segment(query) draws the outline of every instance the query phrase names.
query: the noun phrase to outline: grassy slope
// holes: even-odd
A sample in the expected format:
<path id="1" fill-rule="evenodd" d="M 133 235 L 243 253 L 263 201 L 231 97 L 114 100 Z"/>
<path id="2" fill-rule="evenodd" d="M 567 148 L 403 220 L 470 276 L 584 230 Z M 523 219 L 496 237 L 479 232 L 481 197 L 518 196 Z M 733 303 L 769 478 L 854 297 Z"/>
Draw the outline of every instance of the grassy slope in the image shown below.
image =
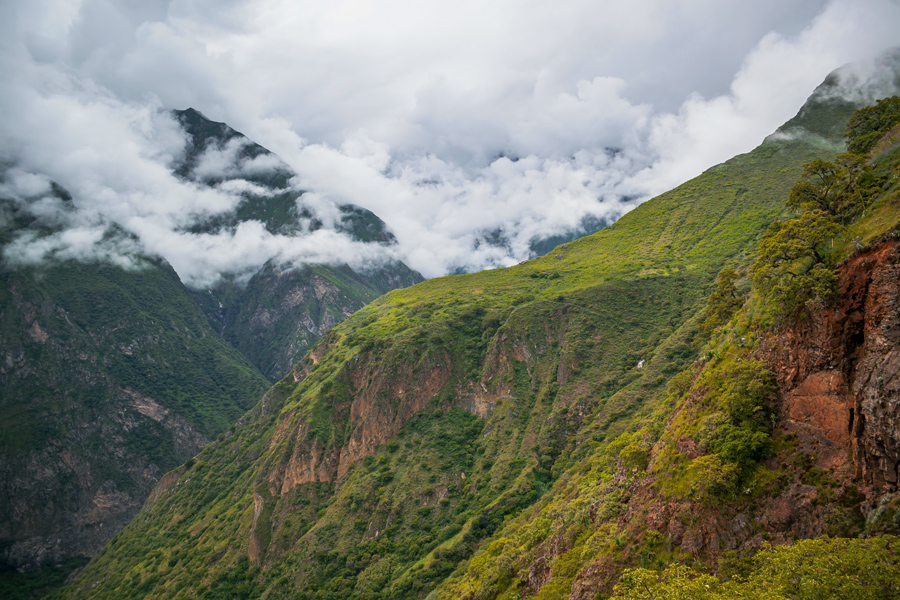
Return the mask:
<path id="1" fill-rule="evenodd" d="M 668 397 L 659 396 L 654 415 L 642 420 L 638 434 L 653 444 L 652 460 L 646 473 L 638 468 L 633 476 L 616 468 L 622 459 L 622 444 L 597 445 L 561 476 L 554 487 L 537 505 L 509 520 L 474 557 L 443 582 L 435 598 L 517 598 L 525 596 L 543 598 L 590 597 L 624 565 L 658 569 L 677 560 L 685 564 L 697 564 L 697 557 L 683 553 L 666 538 L 648 527 L 649 515 L 655 511 L 652 503 L 681 503 L 681 520 L 688 522 L 704 512 L 717 511 L 730 516 L 752 514 L 796 481 L 815 486 L 828 506 L 824 523 L 828 535 L 857 537 L 864 529 L 871 535 L 897 532 L 897 521 L 890 512 L 866 523 L 858 507 L 860 496 L 812 465 L 788 429 L 774 431 L 774 457 L 741 476 L 738 492 L 712 498 L 703 495 L 697 473 L 675 446 L 682 436 L 697 439 L 702 418 L 719 409 L 713 397 L 725 384 L 722 373 L 752 358 L 759 330 L 749 325 L 750 314 L 762 312 L 755 297 L 735 318 L 718 330 L 702 351 L 709 360 L 695 363 L 683 390 L 668 389 Z M 832 246 L 830 259 L 834 264 L 874 242 L 900 234 L 900 144 L 883 150 L 873 161 L 877 171 L 890 177 L 890 185 Z M 547 578 L 538 591 L 530 584 L 536 560 L 545 560 Z M 727 561 L 718 565 L 726 576 L 735 573 Z"/>
<path id="2" fill-rule="evenodd" d="M 778 212 L 804 161 L 832 155 L 836 146 L 817 139 L 772 140 L 643 205 L 607 229 L 515 268 L 436 279 L 388 294 L 338 326 L 315 349 L 316 358 L 299 365 L 310 372 L 298 385 L 288 376 L 234 430 L 202 453 L 170 492 L 119 535 L 60 597 L 214 597 L 225 590 L 250 596 L 337 597 L 399 597 L 425 594 L 466 561 L 480 542 L 516 517 L 520 526 L 541 519 L 539 508 L 552 505 L 589 458 L 603 459 L 597 449 L 627 426 L 630 417 L 650 411 L 668 379 L 694 359 L 692 319 L 719 269 L 749 253 L 763 228 Z M 383 392 L 378 402 L 394 411 L 397 435 L 351 468 L 339 489 L 327 482 L 301 484 L 283 496 L 268 483 L 298 443 L 327 453 L 351 440 L 356 422 L 349 417 L 351 398 Z M 440 388 L 414 416 L 399 417 L 413 403 L 391 380 L 420 381 L 443 372 Z M 485 421 L 462 411 L 482 392 L 500 399 Z M 246 559 L 253 521 L 263 571 Z M 549 516 L 535 532 L 534 544 L 556 525 Z M 846 120 L 853 107 L 828 105 Z M 275 433 L 308 430 L 306 437 Z M 647 361 L 645 370 L 634 369 L 641 357 Z"/>

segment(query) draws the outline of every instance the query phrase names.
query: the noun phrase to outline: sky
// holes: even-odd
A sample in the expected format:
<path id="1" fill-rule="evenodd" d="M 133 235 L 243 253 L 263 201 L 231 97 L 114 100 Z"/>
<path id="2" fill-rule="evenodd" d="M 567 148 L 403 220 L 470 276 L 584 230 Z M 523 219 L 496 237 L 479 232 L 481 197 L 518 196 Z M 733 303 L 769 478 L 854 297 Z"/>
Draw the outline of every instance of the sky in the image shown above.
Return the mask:
<path id="1" fill-rule="evenodd" d="M 518 0 L 421 0 L 413 3 L 390 0 L 4 0 L 0 5 L 0 163 L 6 170 L 0 192 L 60 227 L 52 237 L 23 234 L 4 251 L 6 261 L 24 263 L 70 258 L 110 260 L 128 266 L 140 252 L 164 256 L 190 286 L 210 285 L 226 270 L 251 272 L 269 259 L 291 262 L 345 262 L 360 268 L 399 258 L 429 278 L 456 271 L 508 266 L 529 257 L 531 241 L 572 230 L 588 217 L 611 222 L 641 202 L 755 146 L 791 117 L 829 72 L 847 63 L 868 59 L 900 43 L 900 0 Z M 297 173 L 291 184 L 323 215 L 334 215 L 336 204 L 353 203 L 373 211 L 387 223 L 399 242 L 389 249 L 354 242 L 326 227 L 301 239 L 274 235 L 254 223 L 211 234 L 190 233 L 191 223 L 234 207 L 245 189 L 239 173 L 267 165 L 230 165 L 230 184 L 209 187 L 197 178 L 178 179 L 171 171 L 184 152 L 185 135 L 169 110 L 189 107 L 228 124 L 280 156 Z M 48 194 L 52 180 L 71 191 L 77 211 L 66 210 Z M 219 155 L 209 154 L 204 168 L 227 170 Z"/>

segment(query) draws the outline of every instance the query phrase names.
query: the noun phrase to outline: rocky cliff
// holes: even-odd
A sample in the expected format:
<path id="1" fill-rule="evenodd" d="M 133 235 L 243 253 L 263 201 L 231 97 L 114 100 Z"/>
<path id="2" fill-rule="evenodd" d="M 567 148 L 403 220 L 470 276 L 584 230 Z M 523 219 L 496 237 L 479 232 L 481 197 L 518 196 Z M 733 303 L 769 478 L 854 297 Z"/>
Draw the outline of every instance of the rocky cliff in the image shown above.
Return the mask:
<path id="1" fill-rule="evenodd" d="M 839 299 L 833 307 L 805 313 L 801 319 L 763 334 L 761 345 L 751 354 L 763 359 L 776 375 L 778 385 L 776 454 L 766 462 L 767 476 L 756 477 L 744 500 L 710 503 L 695 499 L 670 500 L 658 492 L 658 476 L 630 482 L 623 472 L 612 485 L 625 490 L 628 507 L 616 524 L 636 541 L 655 534 L 685 555 L 708 562 L 713 568 L 727 551 L 752 552 L 767 543 L 781 544 L 821 536 L 900 531 L 897 515 L 898 417 L 900 402 L 900 243 L 893 237 L 857 251 L 838 268 Z M 579 573 L 569 598 L 589 598 L 598 592 L 611 594 L 616 561 L 608 558 Z M 669 432 L 654 451 L 659 461 L 668 445 L 689 460 L 703 454 L 704 448 L 695 440 L 680 433 L 683 413 L 693 411 L 691 398 L 671 420 Z"/>
<path id="2" fill-rule="evenodd" d="M 864 508 L 871 509 L 880 499 L 897 491 L 900 462 L 900 243 L 892 239 L 858 251 L 844 262 L 839 269 L 839 300 L 833 308 L 810 313 L 807 318 L 779 331 L 768 342 L 764 353 L 777 375 L 783 398 L 782 410 L 786 429 L 797 431 L 817 445 L 816 465 L 824 469 L 844 471 L 844 477 L 858 486 L 867 499 Z"/>

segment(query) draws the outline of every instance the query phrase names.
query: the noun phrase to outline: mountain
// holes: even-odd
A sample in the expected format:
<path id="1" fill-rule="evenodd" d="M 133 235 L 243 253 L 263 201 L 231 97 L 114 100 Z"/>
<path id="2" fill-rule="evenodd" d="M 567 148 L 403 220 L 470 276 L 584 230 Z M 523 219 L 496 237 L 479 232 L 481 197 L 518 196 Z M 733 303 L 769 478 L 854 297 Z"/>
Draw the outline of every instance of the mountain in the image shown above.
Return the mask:
<path id="1" fill-rule="evenodd" d="M 226 281 L 208 290 L 192 292 L 193 297 L 222 336 L 252 362 L 272 381 L 278 381 L 326 331 L 379 296 L 395 288 L 408 286 L 423 280 L 420 275 L 399 262 L 368 272 L 358 272 L 348 266 L 312 265 L 280 267 L 270 261 L 245 284 Z"/>
<path id="2" fill-rule="evenodd" d="M 29 267 L 6 259 L 0 269 L 0 405 L 4 418 L 0 428 L 0 596 L 19 580 L 43 582 L 42 576 L 62 576 L 95 553 L 135 516 L 161 476 L 191 458 L 255 404 L 274 379 L 278 379 L 330 327 L 386 291 L 423 280 L 419 274 L 393 259 L 355 270 L 346 265 L 290 265 L 271 261 L 256 273 L 229 273 L 212 289 L 188 289 L 165 260 L 142 253 L 136 240 L 113 224 L 102 239 L 133 251 L 128 257 L 112 252 L 109 260 L 57 259 Z M 229 128 L 190 110 L 177 113 L 188 135 L 184 158 L 173 167 L 178 176 L 212 186 L 239 178 L 276 194 L 246 192 L 235 210 L 194 226 L 196 232 L 214 232 L 253 220 L 261 221 L 269 231 L 298 237 L 327 224 L 314 221 L 314 212 L 297 206 L 301 193 L 288 190 L 292 173 L 276 156 Z M 0 194 L 0 251 L 21 239 L 50 240 L 76 218 L 78 201 L 56 183 L 31 195 Z M 338 207 L 341 218 L 333 227 L 360 241 L 386 247 L 395 241 L 383 222 L 371 212 L 350 205 Z M 219 161 L 216 173 L 209 169 L 209 156 L 217 151 L 233 160 Z M 6 164 L 0 175 L 0 185 L 17 174 Z M 18 575 L 40 569 L 44 575 Z"/>
<path id="3" fill-rule="evenodd" d="M 63 263 L 39 268 L 3 268 L 0 272 L 0 357 L 0 408 L 4 416 L 0 432 L 0 495 L 0 551 L 6 564 L 31 568 L 93 554 L 133 517 L 160 476 L 194 455 L 256 402 L 268 384 L 258 370 L 216 333 L 171 268 L 163 262 L 147 260 L 138 271 L 106 264 Z"/>
<path id="4" fill-rule="evenodd" d="M 746 273 L 758 264 L 759 242 L 808 221 L 789 221 L 785 203 L 813 160 L 830 161 L 845 147 L 840 135 L 859 104 L 844 99 L 837 75 L 825 81 L 793 120 L 754 150 L 715 167 L 686 184 L 643 204 L 604 230 L 513 268 L 440 278 L 392 291 L 333 327 L 234 427 L 159 484 L 141 513 L 56 598 L 270 597 L 313 598 L 593 598 L 608 594 L 624 569 L 637 566 L 659 569 L 671 562 L 713 567 L 723 555 L 732 574 L 754 572 L 750 555 L 766 541 L 860 533 L 869 513 L 872 533 L 889 532 L 895 509 L 895 446 L 875 441 L 891 434 L 896 411 L 896 298 L 896 174 L 898 148 L 890 145 L 872 172 L 863 170 L 867 206 L 847 234 L 831 233 L 834 257 L 857 253 L 837 271 L 815 269 L 817 294 L 834 287 L 848 301 L 837 309 L 812 295 L 805 313 L 814 327 L 828 314 L 847 334 L 774 325 L 781 304 L 769 301 Z M 837 396 L 848 403 L 852 387 L 856 411 L 818 410 L 815 398 Z M 628 577 L 656 585 L 658 575 L 637 570 Z M 730 299 L 740 301 L 719 322 L 713 318 Z M 828 380 L 835 360 L 848 380 Z"/>
<path id="5" fill-rule="evenodd" d="M 387 291 L 421 282 L 424 278 L 398 260 L 386 260 L 367 269 L 353 269 L 346 265 L 283 265 L 271 260 L 247 280 L 243 273 L 230 274 L 210 289 L 193 291 L 193 296 L 220 334 L 244 354 L 273 382 L 281 378 L 329 328 Z M 237 177 L 271 191 L 263 196 L 245 192 L 241 203 L 233 210 L 194 227 L 195 232 L 216 232 L 249 220 L 261 221 L 271 234 L 299 235 L 322 228 L 324 224 L 304 202 L 303 192 L 293 190 L 289 184 L 294 173 L 273 154 L 223 123 L 212 122 L 194 109 L 174 112 L 190 138 L 183 162 L 175 170 L 181 176 L 212 185 Z M 354 205 L 337 205 L 340 217 L 332 227 L 358 241 L 389 246 L 397 241 L 384 222 L 370 211 Z M 210 155 L 226 158 L 226 166 L 215 160 L 216 170 L 204 169 L 204 158 Z"/>

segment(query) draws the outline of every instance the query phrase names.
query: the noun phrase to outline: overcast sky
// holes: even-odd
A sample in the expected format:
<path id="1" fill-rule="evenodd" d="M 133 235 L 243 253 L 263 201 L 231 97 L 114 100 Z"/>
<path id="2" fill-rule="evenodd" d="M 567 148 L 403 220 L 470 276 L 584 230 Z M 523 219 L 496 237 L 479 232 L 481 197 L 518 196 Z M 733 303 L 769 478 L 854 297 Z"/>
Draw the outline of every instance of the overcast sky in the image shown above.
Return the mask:
<path id="1" fill-rule="evenodd" d="M 393 253 L 427 276 L 511 264 L 527 257 L 529 241 L 573 228 L 586 216 L 614 219 L 642 200 L 677 185 L 737 153 L 749 151 L 792 115 L 831 70 L 900 44 L 899 0 L 522 0 L 518 1 L 270 0 L 4 0 L 0 10 L 0 162 L 17 165 L 4 184 L 5 195 L 33 199 L 47 191 L 47 177 L 70 189 L 80 210 L 66 231 L 49 240 L 22 239 L 16 248 L 20 261 L 98 253 L 102 224 L 117 223 L 146 250 L 167 257 L 186 281 L 203 286 L 229 265 L 250 268 L 274 256 L 292 260 L 348 260 L 357 266 L 375 260 L 373 251 L 327 231 L 305 241 L 284 240 L 252 225 L 210 237 L 185 233 L 193 219 L 233 207 L 238 187 L 210 189 L 174 178 L 169 169 L 184 147 L 183 133 L 164 109 L 195 107 L 213 120 L 224 121 L 281 156 L 299 175 L 293 183 L 324 208 L 349 201 L 382 216 L 400 241 Z M 509 240 L 505 249 L 480 243 L 493 231 Z"/>

